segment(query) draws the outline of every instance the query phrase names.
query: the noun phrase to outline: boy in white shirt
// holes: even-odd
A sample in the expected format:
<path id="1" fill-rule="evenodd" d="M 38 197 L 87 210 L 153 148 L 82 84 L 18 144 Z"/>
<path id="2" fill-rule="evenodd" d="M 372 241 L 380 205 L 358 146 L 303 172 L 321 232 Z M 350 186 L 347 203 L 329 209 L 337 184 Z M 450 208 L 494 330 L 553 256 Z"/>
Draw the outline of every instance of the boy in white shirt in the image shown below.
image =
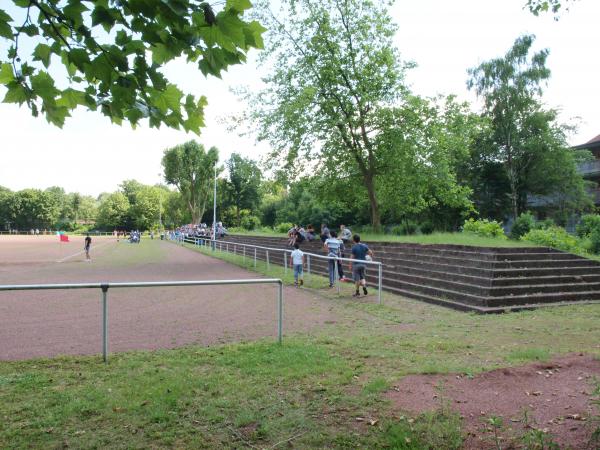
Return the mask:
<path id="1" fill-rule="evenodd" d="M 304 258 L 304 254 L 299 248 L 299 244 L 295 242 L 294 247 L 295 249 L 291 253 L 290 262 L 293 267 L 294 271 L 295 286 L 303 286 L 303 274 Z"/>

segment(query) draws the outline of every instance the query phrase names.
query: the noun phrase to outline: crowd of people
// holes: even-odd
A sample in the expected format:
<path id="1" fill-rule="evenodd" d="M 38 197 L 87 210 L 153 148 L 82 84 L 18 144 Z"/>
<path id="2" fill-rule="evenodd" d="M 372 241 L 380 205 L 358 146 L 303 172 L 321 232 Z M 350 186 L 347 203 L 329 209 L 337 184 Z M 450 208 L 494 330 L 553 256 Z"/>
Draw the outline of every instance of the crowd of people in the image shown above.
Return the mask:
<path id="1" fill-rule="evenodd" d="M 329 286 L 333 287 L 337 276 L 340 281 L 354 281 L 356 289 L 354 297 L 360 296 L 360 287 L 365 295 L 369 295 L 366 283 L 366 261 L 372 260 L 373 252 L 366 244 L 362 243 L 359 234 L 352 234 L 351 230 L 344 225 L 340 225 L 339 237 L 337 231 L 331 231 L 326 224 L 322 224 L 319 236 L 328 259 Z M 316 240 L 316 234 L 313 227 L 309 225 L 305 228 L 300 225 L 294 225 L 288 232 L 288 244 L 294 248 L 290 256 L 290 262 L 294 270 L 295 285 L 300 287 L 303 283 L 303 270 L 305 263 L 304 253 L 300 249 L 302 242 Z M 349 246 L 350 252 L 352 279 L 346 277 L 343 268 L 342 259 L 347 257 L 346 250 Z"/>
<path id="2" fill-rule="evenodd" d="M 209 227 L 206 223 L 201 223 L 199 224 L 189 224 L 178 227 L 173 230 L 167 231 L 167 238 L 172 240 L 190 238 L 212 238 L 213 234 L 213 227 Z M 223 239 L 229 233 L 222 223 L 223 222 L 217 222 L 216 227 L 215 239 Z"/>

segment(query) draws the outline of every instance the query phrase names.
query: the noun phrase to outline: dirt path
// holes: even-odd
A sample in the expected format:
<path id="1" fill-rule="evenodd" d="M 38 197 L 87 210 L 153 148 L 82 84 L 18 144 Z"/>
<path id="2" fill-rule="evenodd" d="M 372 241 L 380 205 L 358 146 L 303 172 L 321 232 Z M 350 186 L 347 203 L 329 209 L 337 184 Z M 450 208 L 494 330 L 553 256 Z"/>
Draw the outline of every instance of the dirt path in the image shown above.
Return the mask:
<path id="1" fill-rule="evenodd" d="M 497 428 L 500 448 L 522 448 L 524 434 L 536 434 L 546 439 L 546 448 L 550 448 L 548 442 L 553 441 L 563 448 L 583 449 L 599 448 L 589 442 L 593 432 L 599 424 L 595 419 L 600 412 L 591 401 L 595 387 L 594 383 L 600 380 L 600 360 L 590 356 L 579 354 L 555 359 L 548 363 L 537 363 L 518 367 L 499 369 L 469 377 L 462 375 L 412 375 L 403 378 L 387 396 L 398 410 L 416 414 L 446 406 L 460 414 L 464 421 L 467 435 L 464 449 L 498 449 L 489 418 L 498 417 L 503 424 Z"/>
<path id="2" fill-rule="evenodd" d="M 276 336 L 276 286 L 184 287 L 120 289 L 109 291 L 109 346 L 111 352 L 139 349 L 169 348 L 195 343 L 206 345 Z M 71 282 L 193 280 L 259 278 L 256 274 L 170 243 L 157 241 L 137 245 L 113 241 L 101 248 L 93 248 L 93 263 L 86 263 L 81 254 L 62 263 L 56 263 L 53 257 L 36 259 L 35 252 L 11 251 L 0 241 L 0 255 L 6 257 L 0 267 L 0 284 L 18 284 Z M 95 354 L 101 351 L 101 295 L 99 290 L 0 292 L 0 361 L 55 356 L 61 354 Z M 307 331 L 332 319 L 335 315 L 332 304 L 307 292 L 292 288 L 284 288 L 284 333 Z M 25 263 L 10 264 L 10 259 L 23 259 L 24 252 L 29 258 Z"/>

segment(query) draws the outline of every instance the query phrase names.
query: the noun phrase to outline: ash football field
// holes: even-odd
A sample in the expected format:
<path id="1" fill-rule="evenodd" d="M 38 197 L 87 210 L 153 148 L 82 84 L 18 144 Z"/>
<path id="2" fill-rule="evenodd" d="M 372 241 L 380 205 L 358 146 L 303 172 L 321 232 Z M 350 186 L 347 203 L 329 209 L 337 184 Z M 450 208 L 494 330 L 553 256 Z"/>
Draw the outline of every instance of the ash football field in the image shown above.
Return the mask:
<path id="1" fill-rule="evenodd" d="M 172 348 L 189 344 L 208 345 L 227 342 L 252 340 L 276 336 L 276 287 L 269 285 L 239 286 L 133 288 L 109 290 L 109 351 L 114 352 L 141 349 Z M 260 278 L 257 274 L 166 241 L 143 239 L 141 244 L 133 244 L 111 237 L 93 237 L 92 262 L 86 262 L 83 250 L 83 237 L 70 237 L 70 242 L 61 244 L 56 236 L 0 236 L 0 285 L 19 284 L 173 281 Z M 96 354 L 101 352 L 101 291 L 97 289 L 79 290 L 0 291 L 0 360 L 13 360 L 62 355 Z M 284 287 L 284 333 L 306 332 L 331 320 L 335 314 L 332 305 L 306 291 Z"/>

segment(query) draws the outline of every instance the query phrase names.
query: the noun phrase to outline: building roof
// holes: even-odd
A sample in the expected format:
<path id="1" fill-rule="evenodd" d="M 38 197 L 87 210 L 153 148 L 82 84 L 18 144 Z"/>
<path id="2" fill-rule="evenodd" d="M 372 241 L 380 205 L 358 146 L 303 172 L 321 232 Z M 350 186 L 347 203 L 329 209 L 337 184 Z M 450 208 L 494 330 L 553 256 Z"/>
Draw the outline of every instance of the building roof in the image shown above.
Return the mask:
<path id="1" fill-rule="evenodd" d="M 573 149 L 590 149 L 600 148 L 600 135 L 598 135 L 592 139 L 584 144 L 578 145 L 573 147 Z"/>

